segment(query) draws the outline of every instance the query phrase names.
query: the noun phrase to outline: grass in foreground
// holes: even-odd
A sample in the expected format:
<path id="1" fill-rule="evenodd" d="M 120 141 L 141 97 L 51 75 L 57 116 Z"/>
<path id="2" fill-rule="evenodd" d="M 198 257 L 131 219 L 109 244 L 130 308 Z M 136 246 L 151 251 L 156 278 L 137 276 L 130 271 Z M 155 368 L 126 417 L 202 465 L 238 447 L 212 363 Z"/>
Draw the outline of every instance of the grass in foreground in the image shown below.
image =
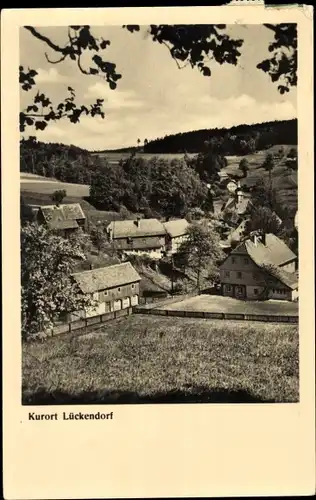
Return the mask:
<path id="1" fill-rule="evenodd" d="M 72 339 L 68 337 L 53 338 L 41 343 L 35 342 L 23 345 L 23 404 L 156 403 L 215 402 L 225 403 L 248 402 L 297 402 L 299 398 L 298 329 L 297 325 L 279 325 L 225 321 L 217 321 L 133 315 L 125 319 L 108 324 L 96 333 Z"/>

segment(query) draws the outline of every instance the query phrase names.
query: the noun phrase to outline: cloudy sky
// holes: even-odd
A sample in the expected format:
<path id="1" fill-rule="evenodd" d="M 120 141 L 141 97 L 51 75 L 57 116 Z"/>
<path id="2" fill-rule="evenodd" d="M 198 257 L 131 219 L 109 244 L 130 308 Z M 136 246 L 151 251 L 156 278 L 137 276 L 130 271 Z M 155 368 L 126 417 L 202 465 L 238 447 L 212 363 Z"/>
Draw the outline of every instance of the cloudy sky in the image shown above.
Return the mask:
<path id="1" fill-rule="evenodd" d="M 45 51 L 53 60 L 57 55 L 51 52 L 44 43 L 36 39 L 23 27 L 20 32 L 20 64 L 38 70 L 37 88 L 51 98 L 55 104 L 66 98 L 68 84 L 75 89 L 78 103 L 87 105 L 97 98 L 104 98 L 105 119 L 84 117 L 78 124 L 72 124 L 66 119 L 50 124 L 44 132 L 28 128 L 24 136 L 36 135 L 39 140 L 72 144 L 91 150 L 109 149 L 135 145 L 137 140 L 152 139 L 169 134 L 205 128 L 226 127 L 243 123 L 251 124 L 276 119 L 288 119 L 296 117 L 296 89 L 282 96 L 266 74 L 256 68 L 256 64 L 261 61 L 269 54 L 268 49 L 273 33 L 262 25 L 231 25 L 226 28 L 230 35 L 244 40 L 241 57 L 237 66 L 213 64 L 211 77 L 206 77 L 190 67 L 179 70 L 165 46 L 152 42 L 146 35 L 145 26 L 140 32 L 132 34 L 121 27 L 92 27 L 93 34 L 111 40 L 111 44 L 104 52 L 104 59 L 117 64 L 117 72 L 123 74 L 116 90 L 110 90 L 107 83 L 99 77 L 82 75 L 73 61 L 68 60 L 56 65 L 49 64 L 45 57 Z M 39 31 L 60 44 L 67 41 L 67 28 L 38 28 Z M 31 92 L 21 91 L 21 110 L 30 102 Z"/>

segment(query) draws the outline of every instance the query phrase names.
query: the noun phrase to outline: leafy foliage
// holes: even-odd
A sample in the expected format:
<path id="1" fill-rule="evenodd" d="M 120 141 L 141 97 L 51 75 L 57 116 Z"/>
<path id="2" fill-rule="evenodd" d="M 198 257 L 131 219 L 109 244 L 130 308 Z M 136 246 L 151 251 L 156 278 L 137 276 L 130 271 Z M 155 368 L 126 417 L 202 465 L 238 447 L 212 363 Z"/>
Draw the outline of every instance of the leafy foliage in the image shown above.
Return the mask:
<path id="1" fill-rule="evenodd" d="M 67 194 L 66 190 L 56 190 L 52 195 L 52 200 L 57 206 L 61 204 L 63 200 L 67 195 Z"/>
<path id="2" fill-rule="evenodd" d="M 251 213 L 251 218 L 246 222 L 244 234 L 247 235 L 254 231 L 261 231 L 264 233 L 271 233 L 281 237 L 284 228 L 281 220 L 276 213 L 272 211 L 269 207 L 265 206 L 255 206 Z"/>
<path id="3" fill-rule="evenodd" d="M 220 181 L 219 173 L 221 169 L 227 165 L 226 159 L 222 153 L 223 149 L 223 145 L 224 139 L 222 138 L 213 137 L 209 140 L 204 142 L 203 149 L 196 157 L 190 158 L 186 155 L 186 160 L 187 164 L 197 172 L 203 181 L 212 184 Z M 212 203 L 209 204 L 212 206 Z"/>
<path id="4" fill-rule="evenodd" d="M 243 176 L 246 177 L 249 170 L 249 163 L 247 159 L 248 158 L 242 158 L 242 159 L 239 164 L 239 169 L 243 172 Z"/>
<path id="5" fill-rule="evenodd" d="M 88 151 L 72 145 L 68 146 L 63 144 L 51 143 L 45 143 L 38 141 L 33 137 L 20 140 L 20 168 L 21 172 L 27 172 L 47 177 L 52 177 L 65 182 L 84 184 L 89 184 L 94 167 L 94 163 L 98 165 L 98 159 L 93 160 Z"/>
<path id="6" fill-rule="evenodd" d="M 257 66 L 257 68 L 269 74 L 272 82 L 282 82 L 278 85 L 278 89 L 281 94 L 289 92 L 290 88 L 297 85 L 297 25 L 293 23 L 284 23 L 275 25 L 269 24 L 264 24 L 267 28 L 273 31 L 274 35 L 274 41 L 268 46 L 269 50 L 272 54 L 272 57 L 260 62 Z"/>
<path id="7" fill-rule="evenodd" d="M 103 99 L 98 99 L 94 104 L 90 104 L 89 108 L 84 105 L 78 105 L 75 101 L 75 91 L 70 87 L 68 87 L 68 91 L 69 95 L 57 105 L 53 105 L 52 100 L 43 93 L 37 92 L 33 98 L 33 102 L 27 106 L 24 110 L 20 112 L 19 118 L 20 124 L 20 132 L 24 132 L 27 126 L 35 126 L 35 130 L 44 130 L 51 121 L 57 121 L 63 118 L 67 118 L 72 123 L 76 123 L 80 121 L 81 115 L 89 115 L 93 117 L 98 115 L 104 118 L 104 113 L 102 110 Z M 32 86 L 31 82 L 35 80 L 33 78 L 29 79 L 25 83 L 25 75 L 30 74 L 32 70 L 25 74 L 24 66 L 20 66 L 20 84 L 22 82 L 22 89 L 28 91 Z"/>
<path id="8" fill-rule="evenodd" d="M 219 236 L 216 230 L 205 223 L 193 222 L 189 227 L 187 231 L 187 238 L 180 246 L 178 252 L 174 258 L 176 265 L 181 269 L 188 270 L 195 276 L 196 282 L 196 289 L 200 292 L 203 282 L 206 278 L 213 281 L 218 271 L 217 265 L 223 255 L 219 245 Z"/>
<path id="9" fill-rule="evenodd" d="M 43 226 L 35 223 L 30 223 L 21 226 L 21 292 L 22 314 L 22 337 L 27 338 L 41 331 L 49 331 L 52 327 L 54 322 L 61 313 L 75 311 L 93 305 L 91 298 L 82 294 L 70 277 L 71 272 L 78 261 L 84 260 L 85 256 L 79 243 L 75 240 L 67 240 L 50 231 Z"/>
<path id="10" fill-rule="evenodd" d="M 207 197 L 207 188 L 201 181 L 198 174 L 192 169 L 186 165 L 184 161 L 174 160 L 170 162 L 154 157 L 149 160 L 133 156 L 114 166 L 107 164 L 100 168 L 95 170 L 91 180 L 90 197 L 93 204 L 102 210 L 118 210 L 123 205 L 132 212 L 145 211 L 155 212 L 162 215 L 184 215 L 189 208 L 203 204 Z"/>

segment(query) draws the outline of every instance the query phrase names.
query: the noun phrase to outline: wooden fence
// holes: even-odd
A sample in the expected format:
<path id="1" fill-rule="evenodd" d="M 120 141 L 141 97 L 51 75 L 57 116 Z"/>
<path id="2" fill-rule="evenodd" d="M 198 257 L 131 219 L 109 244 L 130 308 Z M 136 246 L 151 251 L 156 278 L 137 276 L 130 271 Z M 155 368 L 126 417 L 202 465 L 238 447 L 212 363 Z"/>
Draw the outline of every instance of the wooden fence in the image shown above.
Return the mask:
<path id="1" fill-rule="evenodd" d="M 221 313 L 201 311 L 170 310 L 155 308 L 147 308 L 139 306 L 135 306 L 132 311 L 137 314 L 145 314 L 165 316 L 185 317 L 192 318 L 218 319 L 256 321 L 266 322 L 287 323 L 293 323 L 297 324 L 299 320 L 298 316 L 276 315 L 242 314 L 244 313 Z"/>
<path id="2" fill-rule="evenodd" d="M 123 309 L 92 317 L 88 318 L 84 318 L 79 320 L 68 323 L 57 325 L 53 328 L 52 336 L 53 336 L 75 332 L 79 334 L 82 333 L 88 333 L 98 328 L 102 327 L 103 324 L 111 320 L 117 319 L 123 317 L 131 315 L 133 311 L 133 307 L 128 307 L 130 308 Z"/>

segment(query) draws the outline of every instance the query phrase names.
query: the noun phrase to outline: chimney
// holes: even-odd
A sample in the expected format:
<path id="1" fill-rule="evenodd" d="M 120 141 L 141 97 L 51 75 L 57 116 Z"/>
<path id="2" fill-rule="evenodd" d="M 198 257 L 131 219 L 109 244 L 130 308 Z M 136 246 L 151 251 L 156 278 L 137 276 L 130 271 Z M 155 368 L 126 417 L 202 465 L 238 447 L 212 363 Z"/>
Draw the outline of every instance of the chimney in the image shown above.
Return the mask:
<path id="1" fill-rule="evenodd" d="M 240 183 L 238 180 L 238 184 L 236 189 L 237 201 L 238 205 L 240 203 L 243 195 L 242 189 L 240 185 Z"/>
<path id="2" fill-rule="evenodd" d="M 256 247 L 258 242 L 258 237 L 255 233 L 251 233 L 253 234 L 250 234 L 250 241 L 253 242 Z"/>

